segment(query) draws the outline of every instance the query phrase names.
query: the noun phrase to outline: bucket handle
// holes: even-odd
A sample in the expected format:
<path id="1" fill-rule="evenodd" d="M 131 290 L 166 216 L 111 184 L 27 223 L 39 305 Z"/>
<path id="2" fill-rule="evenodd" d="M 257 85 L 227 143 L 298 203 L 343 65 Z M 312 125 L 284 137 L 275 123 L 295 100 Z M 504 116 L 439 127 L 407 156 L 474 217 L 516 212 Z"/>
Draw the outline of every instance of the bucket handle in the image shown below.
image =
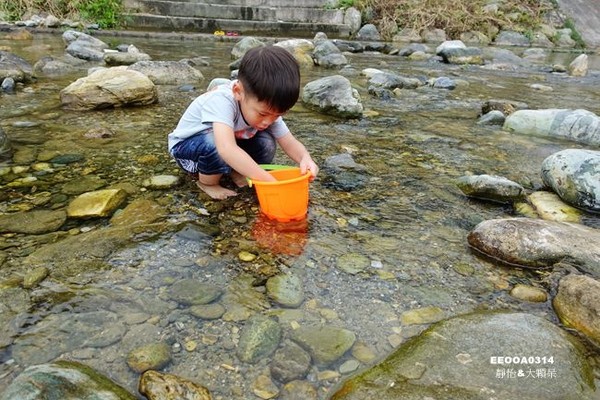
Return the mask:
<path id="1" fill-rule="evenodd" d="M 272 170 L 282 170 L 294 168 L 296 168 L 292 166 L 275 164 L 259 164 L 259 166 L 263 169 L 267 171 Z M 252 187 L 252 181 L 250 178 L 246 178 L 246 179 L 248 183 L 249 187 Z"/>

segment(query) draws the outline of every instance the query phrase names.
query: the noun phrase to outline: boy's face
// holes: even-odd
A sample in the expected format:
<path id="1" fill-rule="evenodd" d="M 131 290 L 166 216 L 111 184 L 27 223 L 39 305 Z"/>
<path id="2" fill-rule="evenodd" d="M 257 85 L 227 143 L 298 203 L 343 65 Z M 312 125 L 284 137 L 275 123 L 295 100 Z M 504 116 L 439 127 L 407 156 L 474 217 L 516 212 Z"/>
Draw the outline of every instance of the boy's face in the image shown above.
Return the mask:
<path id="1" fill-rule="evenodd" d="M 234 97 L 240 104 L 241 111 L 244 118 L 247 123 L 254 128 L 260 131 L 267 128 L 279 117 L 283 115 L 283 113 L 276 112 L 270 108 L 267 103 L 258 101 L 255 97 L 248 94 L 244 89 L 242 84 L 238 81 L 233 86 Z"/>

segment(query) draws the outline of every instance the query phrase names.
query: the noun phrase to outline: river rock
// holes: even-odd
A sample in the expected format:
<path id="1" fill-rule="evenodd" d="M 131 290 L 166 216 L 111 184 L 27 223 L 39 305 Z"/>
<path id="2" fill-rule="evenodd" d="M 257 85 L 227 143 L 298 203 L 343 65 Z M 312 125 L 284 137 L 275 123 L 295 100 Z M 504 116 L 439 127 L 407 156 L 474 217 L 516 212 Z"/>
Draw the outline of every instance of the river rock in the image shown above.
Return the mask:
<path id="1" fill-rule="evenodd" d="M 277 400 L 318 400 L 318 394 L 314 387 L 310 383 L 306 381 L 295 380 L 284 385 Z"/>
<path id="2" fill-rule="evenodd" d="M 150 55 L 143 53 L 139 51 L 128 51 L 124 52 L 119 51 L 115 52 L 109 52 L 104 55 L 104 63 L 110 66 L 123 65 L 131 65 L 137 62 L 142 61 L 150 61 L 151 59 Z"/>
<path id="3" fill-rule="evenodd" d="M 581 109 L 574 110 L 570 109 L 546 109 L 542 110 L 519 110 L 508 116 L 503 126 L 504 130 L 515 133 L 527 135 L 534 135 L 561 138 L 589 145 L 600 146 L 600 117 L 589 111 Z"/>
<path id="4" fill-rule="evenodd" d="M 67 218 L 67 213 L 63 210 L 33 210 L 31 211 L 0 215 L 0 232 L 6 232 L 30 234 L 40 234 L 57 231 L 63 225 Z"/>
<path id="5" fill-rule="evenodd" d="M 116 212 L 110 220 L 111 225 L 116 226 L 129 227 L 133 226 L 150 224 L 162 219 L 167 216 L 167 211 L 160 205 L 154 201 L 149 199 L 137 198 L 129 204 L 121 211 Z"/>
<path id="6" fill-rule="evenodd" d="M 600 211 L 600 151 L 577 149 L 566 149 L 553 154 L 546 158 L 542 164 L 542 178 L 545 184 L 552 188 L 564 201 L 576 207 L 597 212 Z M 600 135 L 600 125 L 597 133 Z"/>
<path id="7" fill-rule="evenodd" d="M 88 61 L 102 61 L 104 57 L 104 49 L 108 49 L 109 45 L 97 38 L 82 32 L 72 30 L 68 30 L 63 33 L 62 37 L 64 42 L 67 44 L 66 53 L 76 58 Z"/>
<path id="8" fill-rule="evenodd" d="M 379 72 L 381 73 L 376 73 L 371 76 L 368 82 L 372 86 L 384 88 L 389 90 L 400 89 L 415 89 L 423 84 L 419 79 L 413 78 L 408 78 L 400 76 L 396 74 L 385 72 Z"/>
<path id="9" fill-rule="evenodd" d="M 180 184 L 181 181 L 179 177 L 174 175 L 155 175 L 143 181 L 142 186 L 153 189 L 167 189 L 175 187 Z"/>
<path id="10" fill-rule="evenodd" d="M 522 300 L 532 302 L 546 302 L 548 298 L 548 295 L 546 291 L 540 288 L 532 286 L 521 284 L 517 284 L 511 289 L 510 294 L 513 297 Z"/>
<path id="11" fill-rule="evenodd" d="M 465 315 L 439 322 L 407 342 L 381 363 L 345 381 L 337 390 L 332 391 L 331 400 L 384 399 L 388 400 L 421 399 L 432 399 L 481 400 L 493 398 L 497 400 L 530 399 L 590 400 L 595 398 L 591 369 L 584 355 L 582 345 L 573 337 L 544 319 L 530 314 L 491 312 Z M 525 363 L 501 364 L 497 359 L 508 356 L 526 357 Z M 543 369 L 545 373 L 552 370 L 555 375 L 553 379 L 541 379 L 536 374 Z M 547 360 L 552 356 L 552 364 Z"/>
<path id="12" fill-rule="evenodd" d="M 334 75 L 315 80 L 308 83 L 304 86 L 302 97 L 302 102 L 308 107 L 325 114 L 329 114 L 344 118 L 362 118 L 363 107 L 360 96 L 357 90 L 353 88 L 349 80 L 341 75 Z"/>
<path id="13" fill-rule="evenodd" d="M 439 51 L 438 53 L 442 58 L 444 62 L 451 64 L 464 64 L 481 65 L 484 63 L 483 56 L 483 51 L 476 47 L 466 47 L 462 48 L 458 47 L 448 47 Z"/>
<path id="14" fill-rule="evenodd" d="M 581 222 L 581 214 L 580 210 L 570 206 L 562 201 L 559 196 L 554 193 L 543 191 L 537 191 L 528 195 L 528 199 L 535 211 L 542 219 L 555 221 L 572 222 Z"/>
<path id="15" fill-rule="evenodd" d="M 163 342 L 144 345 L 134 349 L 128 353 L 126 361 L 128 366 L 134 371 L 140 373 L 153 369 L 154 370 L 161 369 L 167 365 L 168 365 L 171 360 L 170 346 Z"/>
<path id="16" fill-rule="evenodd" d="M 83 193 L 93 191 L 101 188 L 106 186 L 106 181 L 102 178 L 96 175 L 90 175 L 81 176 L 67 182 L 62 186 L 61 192 L 68 195 L 79 195 Z"/>
<path id="17" fill-rule="evenodd" d="M 257 47 L 263 47 L 267 45 L 260 40 L 254 37 L 250 36 L 245 36 L 239 41 L 234 45 L 231 51 L 231 59 L 236 60 L 241 59 L 246 52 L 251 49 Z"/>
<path id="18" fill-rule="evenodd" d="M 336 259 L 336 267 L 341 270 L 345 272 L 353 275 L 363 271 L 370 266 L 370 262 L 369 258 L 361 254 L 357 253 L 347 253 L 342 255 Z"/>
<path id="19" fill-rule="evenodd" d="M 139 392 L 149 400 L 211 400 L 212 396 L 207 388 L 201 385 L 175 375 L 160 372 L 152 370 L 148 370 L 142 374 L 139 384 Z"/>
<path id="20" fill-rule="evenodd" d="M 304 290 L 302 280 L 296 274 L 280 274 L 268 279 L 266 285 L 268 297 L 283 307 L 297 308 L 304 300 Z"/>
<path id="21" fill-rule="evenodd" d="M 64 61 L 55 59 L 49 56 L 45 56 L 34 64 L 33 70 L 36 75 L 51 76 L 60 76 L 69 74 L 73 73 L 77 71 L 76 67 Z"/>
<path id="22" fill-rule="evenodd" d="M 554 308 L 562 323 L 579 331 L 598 345 L 600 345 L 600 281 L 594 279 L 590 277 L 581 275 L 568 275 L 560 280 L 558 292 L 553 301 Z"/>
<path id="23" fill-rule="evenodd" d="M 348 64 L 348 60 L 342 53 L 333 41 L 327 40 L 321 40 L 316 42 L 315 47 L 312 54 L 315 64 L 327 68 L 338 68 Z"/>
<path id="24" fill-rule="evenodd" d="M 482 106 L 482 114 L 486 114 L 494 110 L 500 111 L 505 115 L 509 115 L 513 113 L 518 110 L 524 110 L 530 108 L 526 103 L 517 101 L 502 99 L 491 99 L 484 102 Z"/>
<path id="25" fill-rule="evenodd" d="M 533 268 L 549 268 L 558 263 L 567 260 L 583 271 L 596 277 L 600 277 L 600 230 L 578 224 L 526 218 L 506 218 L 489 220 L 479 223 L 469 234 L 467 238 L 470 245 L 479 251 L 497 260 L 510 264 Z"/>
<path id="26" fill-rule="evenodd" d="M 525 189 L 519 184 L 501 176 L 489 175 L 476 175 L 472 176 L 466 176 L 460 177 L 457 181 L 458 187 L 466 196 L 503 203 L 510 203 L 521 200 L 525 197 Z"/>
<path id="27" fill-rule="evenodd" d="M 48 364 L 37 365 L 29 367 L 13 380 L 6 390 L 0 396 L 0 400 L 13 400 L 17 399 L 28 400 L 59 399 L 95 399 L 101 392 L 103 400 L 137 400 L 135 396 L 105 376 L 85 365 L 72 361 L 61 360 Z"/>
<path id="28" fill-rule="evenodd" d="M 304 349 L 294 342 L 289 340 L 284 342 L 282 346 L 275 352 L 270 367 L 271 376 L 278 381 L 284 383 L 304 378 L 310 369 L 311 357 Z"/>
<path id="29" fill-rule="evenodd" d="M 127 192 L 121 189 L 107 189 L 84 193 L 73 200 L 67 207 L 67 213 L 70 218 L 86 218 L 105 217 L 110 215 L 124 202 L 127 197 Z"/>
<path id="30" fill-rule="evenodd" d="M 308 68 L 314 66 L 314 62 L 312 57 L 312 53 L 315 47 L 313 42 L 309 40 L 305 39 L 288 39 L 290 40 L 285 40 L 275 43 L 275 46 L 282 47 L 292 54 L 301 67 Z"/>
<path id="31" fill-rule="evenodd" d="M 17 82 L 30 82 L 33 78 L 32 74 L 33 70 L 32 66 L 23 58 L 9 52 L 0 50 L 0 83 L 6 78 L 11 78 Z"/>
<path id="32" fill-rule="evenodd" d="M 185 62 L 179 61 L 139 61 L 127 67 L 127 70 L 140 72 L 147 76 L 155 85 L 170 85 L 193 84 L 201 82 L 204 78 L 203 74 L 198 70 Z"/>
<path id="33" fill-rule="evenodd" d="M 221 296 L 222 290 L 213 285 L 192 279 L 183 279 L 170 286 L 167 293 L 170 299 L 184 305 L 190 306 L 208 304 L 212 302 Z"/>
<path id="34" fill-rule="evenodd" d="M 241 332 L 237 353 L 238 357 L 242 362 L 251 363 L 255 363 L 261 359 L 267 357 L 273 353 L 277 348 L 281 339 L 282 334 L 282 330 L 279 324 L 274 320 L 262 315 L 256 315 L 249 319 L 246 325 Z"/>
<path id="35" fill-rule="evenodd" d="M 585 54 L 581 54 L 571 62 L 568 67 L 569 75 L 577 77 L 582 77 L 587 75 L 588 69 L 588 56 Z"/>
<path id="36" fill-rule="evenodd" d="M 342 357 L 353 345 L 356 339 L 356 335 L 352 331 L 342 328 L 327 325 L 325 326 L 320 325 L 316 326 L 303 326 L 291 332 L 291 338 L 297 343 L 310 353 L 314 361 L 318 364 L 326 365 L 334 362 Z"/>
<path id="37" fill-rule="evenodd" d="M 374 24 L 364 24 L 359 30 L 356 35 L 356 40 L 367 41 L 378 41 L 382 39 L 379 32 Z"/>
<path id="38" fill-rule="evenodd" d="M 60 99 L 65 108 L 78 111 L 137 105 L 148 105 L 158 101 L 158 95 L 156 87 L 148 77 L 141 72 L 125 69 L 129 67 L 115 67 L 97 70 L 86 77 L 81 78 L 60 91 Z"/>

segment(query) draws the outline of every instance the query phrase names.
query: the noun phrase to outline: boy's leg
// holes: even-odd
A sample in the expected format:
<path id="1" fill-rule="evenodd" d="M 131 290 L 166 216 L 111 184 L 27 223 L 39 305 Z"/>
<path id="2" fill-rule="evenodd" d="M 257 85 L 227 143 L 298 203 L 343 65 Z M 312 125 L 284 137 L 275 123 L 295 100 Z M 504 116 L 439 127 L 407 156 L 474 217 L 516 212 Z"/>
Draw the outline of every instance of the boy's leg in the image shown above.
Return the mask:
<path id="1" fill-rule="evenodd" d="M 220 185 L 220 178 L 224 173 L 228 173 L 232 170 L 219 156 L 214 143 L 214 137 L 212 133 L 206 133 L 191 137 L 176 145 L 172 150 L 172 154 L 180 167 L 187 172 L 192 173 L 198 176 L 197 186 L 212 198 L 217 199 L 224 199 L 237 194 L 236 192 L 225 188 Z"/>
<path id="2" fill-rule="evenodd" d="M 255 136 L 249 139 L 238 139 L 237 142 L 238 146 L 248 153 L 257 164 L 271 164 L 275 156 L 277 144 L 275 138 L 270 133 L 263 131 L 258 131 Z M 232 171 L 231 175 L 234 182 L 239 188 L 248 184 L 245 177 L 235 171 Z"/>

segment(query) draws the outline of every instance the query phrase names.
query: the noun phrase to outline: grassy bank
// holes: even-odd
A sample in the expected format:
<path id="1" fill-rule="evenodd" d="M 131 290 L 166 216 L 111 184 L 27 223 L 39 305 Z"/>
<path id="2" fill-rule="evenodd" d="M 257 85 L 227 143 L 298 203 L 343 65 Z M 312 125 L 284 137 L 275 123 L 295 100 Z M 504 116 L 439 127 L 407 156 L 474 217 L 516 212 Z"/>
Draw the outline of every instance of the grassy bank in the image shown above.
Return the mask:
<path id="1" fill-rule="evenodd" d="M 111 28 L 118 27 L 122 20 L 123 5 L 121 0 L 6 0 L 0 3 L 0 12 L 5 20 L 12 21 L 21 20 L 35 14 L 39 15 L 50 14 L 60 19 L 70 19 L 78 21 L 84 21 L 92 23 L 96 23 L 103 28 Z"/>

